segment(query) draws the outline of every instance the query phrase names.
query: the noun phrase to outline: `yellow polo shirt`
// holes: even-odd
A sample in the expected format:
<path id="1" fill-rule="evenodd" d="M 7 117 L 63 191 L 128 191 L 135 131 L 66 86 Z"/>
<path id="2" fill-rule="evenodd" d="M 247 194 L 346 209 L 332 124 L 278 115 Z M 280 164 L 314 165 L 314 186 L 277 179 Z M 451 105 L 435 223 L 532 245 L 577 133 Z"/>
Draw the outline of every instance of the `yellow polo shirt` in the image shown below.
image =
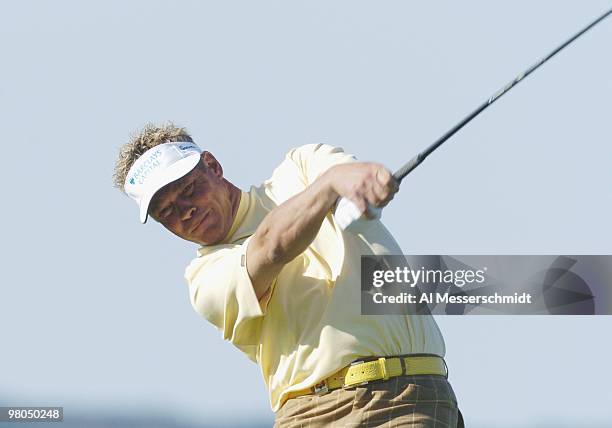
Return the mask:
<path id="1" fill-rule="evenodd" d="M 400 247 L 380 221 L 372 221 L 358 233 L 342 232 L 336 225 L 332 214 L 328 214 L 312 244 L 299 256 L 283 267 L 266 296 L 258 302 L 246 268 L 246 250 L 251 236 L 267 213 L 287 199 L 303 190 L 330 166 L 356 160 L 339 149 L 323 144 L 311 144 L 291 150 L 266 182 L 243 193 L 234 223 L 224 244 L 199 248 L 197 258 L 192 261 L 185 271 L 191 302 L 195 310 L 219 329 L 223 336 L 259 365 L 268 390 L 272 410 L 277 411 L 287 399 L 288 392 L 311 387 L 361 356 L 386 356 L 415 353 L 429 353 L 444 356 L 445 348 L 442 336 L 432 316 L 424 315 L 364 316 L 360 314 L 360 255 L 402 254 Z"/>

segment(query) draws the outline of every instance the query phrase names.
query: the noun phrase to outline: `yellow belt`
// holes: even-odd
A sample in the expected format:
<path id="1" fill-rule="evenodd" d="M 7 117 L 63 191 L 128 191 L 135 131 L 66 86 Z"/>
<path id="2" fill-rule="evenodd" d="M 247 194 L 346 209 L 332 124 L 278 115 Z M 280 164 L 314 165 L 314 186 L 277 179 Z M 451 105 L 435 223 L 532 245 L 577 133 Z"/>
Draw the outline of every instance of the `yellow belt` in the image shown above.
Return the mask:
<path id="1" fill-rule="evenodd" d="M 381 357 L 371 361 L 357 361 L 340 370 L 313 387 L 289 393 L 289 399 L 304 395 L 314 394 L 321 395 L 338 388 L 346 388 L 366 384 L 373 381 L 384 380 L 399 376 L 432 375 L 448 376 L 447 367 L 442 357 L 431 355 L 411 355 L 395 357 Z"/>

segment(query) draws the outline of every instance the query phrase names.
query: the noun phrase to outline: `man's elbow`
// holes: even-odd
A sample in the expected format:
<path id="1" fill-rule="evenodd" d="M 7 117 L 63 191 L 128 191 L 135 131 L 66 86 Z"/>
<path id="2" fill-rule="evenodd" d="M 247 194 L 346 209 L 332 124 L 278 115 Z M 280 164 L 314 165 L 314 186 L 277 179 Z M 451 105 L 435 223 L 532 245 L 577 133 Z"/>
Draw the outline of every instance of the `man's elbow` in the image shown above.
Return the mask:
<path id="1" fill-rule="evenodd" d="M 254 243 L 254 252 L 258 253 L 259 263 L 270 267 L 273 266 L 281 266 L 291 261 L 290 257 L 287 250 L 283 244 L 283 238 L 281 234 L 275 233 L 266 228 L 262 230 L 258 230 L 253 239 L 252 246 Z"/>
<path id="2" fill-rule="evenodd" d="M 290 261 L 286 248 L 283 246 L 281 237 L 270 234 L 266 234 L 262 239 L 260 243 L 260 251 L 262 263 L 263 264 L 270 267 L 282 266 Z"/>
<path id="3" fill-rule="evenodd" d="M 258 236 L 254 236 L 249 245 L 247 252 L 247 271 L 251 280 L 254 290 L 258 300 L 265 298 L 275 277 L 276 277 L 286 262 L 286 258 L 281 246 L 274 244 L 272 240 L 263 233 Z"/>

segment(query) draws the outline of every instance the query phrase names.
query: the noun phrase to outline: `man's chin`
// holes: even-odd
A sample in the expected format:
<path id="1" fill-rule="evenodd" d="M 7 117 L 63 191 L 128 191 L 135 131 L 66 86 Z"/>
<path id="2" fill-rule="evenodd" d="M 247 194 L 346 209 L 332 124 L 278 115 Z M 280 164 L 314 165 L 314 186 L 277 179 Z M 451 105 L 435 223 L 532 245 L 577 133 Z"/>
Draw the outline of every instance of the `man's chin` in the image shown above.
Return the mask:
<path id="1" fill-rule="evenodd" d="M 221 236 L 217 237 L 211 236 L 209 235 L 205 237 L 195 237 L 192 239 L 190 239 L 190 241 L 203 246 L 207 246 L 219 244 L 222 240 Z"/>
<path id="2" fill-rule="evenodd" d="M 193 238 L 191 239 L 186 239 L 189 241 L 197 244 L 203 246 L 214 245 L 214 242 L 211 242 L 207 240 L 204 240 L 200 238 Z"/>

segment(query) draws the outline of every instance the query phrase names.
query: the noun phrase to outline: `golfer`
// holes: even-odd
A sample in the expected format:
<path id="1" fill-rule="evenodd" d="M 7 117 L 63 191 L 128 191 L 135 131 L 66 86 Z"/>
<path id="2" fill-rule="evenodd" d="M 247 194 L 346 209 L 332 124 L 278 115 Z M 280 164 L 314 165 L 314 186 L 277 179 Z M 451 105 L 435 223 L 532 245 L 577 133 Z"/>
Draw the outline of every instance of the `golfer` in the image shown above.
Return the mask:
<path id="1" fill-rule="evenodd" d="M 185 130 L 170 124 L 161 126 L 148 125 L 121 148 L 114 175 L 115 184 L 137 203 L 142 224 L 150 216 L 178 237 L 201 246 L 185 272 L 191 304 L 196 311 L 219 329 L 222 335 L 260 367 L 275 417 L 275 427 L 383 427 L 456 428 L 460 417 L 454 392 L 447 379 L 444 340 L 432 316 L 426 315 L 361 316 L 360 311 L 360 256 L 365 255 L 403 254 L 399 246 L 379 220 L 372 220 L 358 232 L 341 231 L 332 216 L 337 199 L 345 196 L 366 212 L 367 204 L 384 207 L 399 189 L 390 172 L 380 164 L 359 162 L 341 149 L 324 144 L 310 144 L 290 150 L 266 182 L 243 192 L 224 176 L 222 165 L 209 151 L 203 151 Z"/>

